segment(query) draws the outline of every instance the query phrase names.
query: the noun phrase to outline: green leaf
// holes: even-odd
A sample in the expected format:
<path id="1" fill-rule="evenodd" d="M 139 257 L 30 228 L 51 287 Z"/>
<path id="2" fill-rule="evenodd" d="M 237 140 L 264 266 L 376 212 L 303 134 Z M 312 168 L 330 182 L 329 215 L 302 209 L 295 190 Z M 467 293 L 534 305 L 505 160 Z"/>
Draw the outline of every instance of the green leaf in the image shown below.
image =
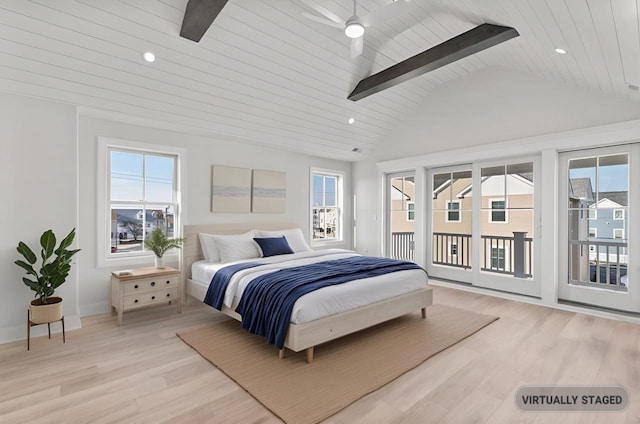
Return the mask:
<path id="1" fill-rule="evenodd" d="M 37 258 L 35 254 L 26 244 L 21 241 L 20 241 L 18 245 L 17 250 L 31 265 L 35 264 L 37 260 Z"/>
<path id="2" fill-rule="evenodd" d="M 70 231 L 70 232 L 61 242 L 59 247 L 56 249 L 55 253 L 59 255 L 68 247 L 71 245 L 75 237 L 75 228 Z"/>
<path id="3" fill-rule="evenodd" d="M 27 273 L 33 275 L 37 277 L 37 273 L 36 272 L 31 265 L 21 260 L 16 260 L 14 263 L 19 266 L 23 268 Z"/>
<path id="4" fill-rule="evenodd" d="M 56 238 L 52 230 L 46 230 L 42 235 L 40 239 L 40 243 L 42 247 L 42 258 L 44 262 L 53 255 L 56 243 Z"/>

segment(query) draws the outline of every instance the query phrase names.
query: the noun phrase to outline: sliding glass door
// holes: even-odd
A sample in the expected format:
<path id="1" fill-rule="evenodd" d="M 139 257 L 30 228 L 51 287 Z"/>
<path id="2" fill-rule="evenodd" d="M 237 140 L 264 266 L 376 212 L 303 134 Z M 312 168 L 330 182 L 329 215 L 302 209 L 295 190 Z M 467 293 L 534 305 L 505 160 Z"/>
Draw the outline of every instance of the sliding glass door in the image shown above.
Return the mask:
<path id="1" fill-rule="evenodd" d="M 416 207 L 415 196 L 415 176 L 413 172 L 388 175 L 386 179 L 387 219 L 386 253 L 388 257 L 397 259 L 415 261 L 415 244 L 414 240 L 415 230 Z"/>
<path id="2" fill-rule="evenodd" d="M 637 261 L 638 243 L 631 230 L 638 225 L 631 211 L 636 210 L 638 201 L 631 181 L 639 181 L 640 171 L 634 164 L 639 155 L 640 144 L 628 145 L 563 153 L 560 157 L 561 187 L 560 194 L 560 252 L 563 252 L 560 271 L 559 299 L 620 310 L 640 312 L 640 297 L 634 281 L 634 265 Z"/>
<path id="3" fill-rule="evenodd" d="M 430 234 L 427 240 L 431 239 L 428 267 L 429 274 L 435 277 L 451 279 L 493 289 L 536 296 L 540 295 L 540 285 L 536 278 L 536 261 L 535 225 L 537 214 L 536 173 L 537 159 L 513 160 L 434 169 L 428 172 L 429 188 L 428 205 L 431 211 Z"/>

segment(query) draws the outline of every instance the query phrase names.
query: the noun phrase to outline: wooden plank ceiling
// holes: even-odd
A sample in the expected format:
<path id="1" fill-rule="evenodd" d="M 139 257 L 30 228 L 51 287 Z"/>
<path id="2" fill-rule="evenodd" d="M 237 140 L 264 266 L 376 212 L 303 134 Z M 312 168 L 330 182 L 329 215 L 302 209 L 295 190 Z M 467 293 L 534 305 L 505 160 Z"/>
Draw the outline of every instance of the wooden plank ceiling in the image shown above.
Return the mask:
<path id="1" fill-rule="evenodd" d="M 357 160 L 371 152 L 431 90 L 446 82 L 493 65 L 505 66 L 530 75 L 637 102 L 640 71 L 639 7 L 636 0 L 409 0 L 409 14 L 366 30 L 364 55 L 349 59 L 349 41 L 340 30 L 302 18 L 302 12 L 317 13 L 305 4 L 315 3 L 345 19 L 353 13 L 351 0 L 229 0 L 198 44 L 179 36 L 188 0 L 7 0 L 0 3 L 0 90 L 77 104 L 83 113 L 210 135 L 217 138 L 263 144 L 333 158 Z M 358 81 L 486 22 L 513 27 L 521 36 L 355 102 L 346 99 Z M 392 0 L 360 0 L 357 11 L 361 16 L 387 4 Z M 144 51 L 153 51 L 157 59 L 153 64 L 142 61 Z M 561 56 L 554 51 L 557 46 L 570 52 Z M 347 122 L 350 117 L 356 118 L 353 126 Z"/>

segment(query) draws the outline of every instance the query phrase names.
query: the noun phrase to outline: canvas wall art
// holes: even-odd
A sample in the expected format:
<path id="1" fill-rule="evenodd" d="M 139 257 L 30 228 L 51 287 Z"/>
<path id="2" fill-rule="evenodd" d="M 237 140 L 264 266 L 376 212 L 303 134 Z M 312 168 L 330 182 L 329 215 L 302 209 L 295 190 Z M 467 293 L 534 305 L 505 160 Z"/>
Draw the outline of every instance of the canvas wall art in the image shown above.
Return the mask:
<path id="1" fill-rule="evenodd" d="M 247 213 L 251 212 L 251 169 L 233 167 L 218 165 L 212 165 L 211 212 L 241 213 Z"/>
<path id="2" fill-rule="evenodd" d="M 252 197 L 252 212 L 257 213 L 284 213 L 286 208 L 286 173 L 280 172 L 261 170 L 253 170 Z"/>

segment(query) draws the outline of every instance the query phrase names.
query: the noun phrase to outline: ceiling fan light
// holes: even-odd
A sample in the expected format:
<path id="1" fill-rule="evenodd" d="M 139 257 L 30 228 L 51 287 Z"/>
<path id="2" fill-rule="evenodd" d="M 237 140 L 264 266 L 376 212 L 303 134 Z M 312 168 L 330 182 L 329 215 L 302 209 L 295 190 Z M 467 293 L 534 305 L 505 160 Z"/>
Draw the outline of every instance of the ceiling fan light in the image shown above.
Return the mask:
<path id="1" fill-rule="evenodd" d="M 358 38 L 362 36 L 364 34 L 365 30 L 363 25 L 357 22 L 348 22 L 346 26 L 344 31 L 346 36 L 350 38 Z"/>

